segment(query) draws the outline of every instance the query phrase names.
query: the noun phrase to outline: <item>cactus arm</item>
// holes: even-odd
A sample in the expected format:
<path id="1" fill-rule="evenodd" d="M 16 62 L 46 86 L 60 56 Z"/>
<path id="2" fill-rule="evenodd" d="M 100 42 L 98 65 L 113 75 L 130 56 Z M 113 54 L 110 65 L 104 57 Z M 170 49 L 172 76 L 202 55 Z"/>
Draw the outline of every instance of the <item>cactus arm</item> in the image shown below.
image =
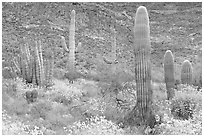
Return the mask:
<path id="1" fill-rule="evenodd" d="M 61 41 L 63 49 L 67 52 L 69 52 L 69 50 L 67 46 L 66 41 L 64 36 L 59 36 L 61 37 Z"/>
<path id="2" fill-rule="evenodd" d="M 108 64 L 113 64 L 112 60 L 107 59 L 106 57 L 103 57 L 104 62 L 106 62 Z"/>

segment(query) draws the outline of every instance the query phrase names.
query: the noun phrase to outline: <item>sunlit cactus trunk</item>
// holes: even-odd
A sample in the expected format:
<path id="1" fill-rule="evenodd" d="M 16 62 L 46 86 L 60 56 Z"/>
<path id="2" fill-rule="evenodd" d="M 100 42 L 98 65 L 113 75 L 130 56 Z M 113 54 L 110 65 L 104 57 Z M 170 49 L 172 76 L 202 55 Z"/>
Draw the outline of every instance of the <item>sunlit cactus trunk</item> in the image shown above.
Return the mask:
<path id="1" fill-rule="evenodd" d="M 75 70 L 75 10 L 72 10 L 71 15 L 71 19 L 69 33 L 69 45 L 70 49 L 69 47 L 70 50 L 69 57 L 68 69 L 71 73 L 72 72 Z"/>
<path id="2" fill-rule="evenodd" d="M 182 84 L 186 84 L 191 85 L 192 83 L 193 72 L 191 63 L 187 60 L 185 60 L 182 65 L 181 72 L 181 82 Z"/>
<path id="3" fill-rule="evenodd" d="M 36 42 L 35 47 L 35 51 L 34 49 L 35 53 L 34 57 L 35 56 L 34 58 L 35 60 L 34 59 L 35 65 L 35 69 L 36 79 L 36 83 L 39 87 L 43 87 L 43 81 L 44 83 L 43 78 L 43 73 L 42 69 L 43 71 L 42 64 L 41 60 L 42 60 L 40 55 L 39 54 L 39 45 L 38 44 L 40 43 Z"/>
<path id="4" fill-rule="evenodd" d="M 19 65 L 19 63 L 17 63 L 16 58 L 13 58 L 12 63 L 16 71 L 16 72 L 18 76 L 21 72 Z"/>
<path id="5" fill-rule="evenodd" d="M 137 9 L 135 20 L 134 31 L 134 44 L 135 64 L 135 73 L 136 87 L 137 101 L 135 106 L 130 114 L 128 120 L 126 121 L 130 124 L 143 125 L 149 125 L 149 119 L 152 113 L 151 109 L 152 99 L 151 77 L 150 53 L 150 34 L 149 19 L 147 11 L 145 7 L 141 6 Z"/>
<path id="6" fill-rule="evenodd" d="M 34 57 L 31 58 L 32 64 L 32 84 L 35 85 L 37 84 L 36 71 L 36 58 L 34 54 Z"/>
<path id="7" fill-rule="evenodd" d="M 40 84 L 41 88 L 44 84 L 45 79 L 44 72 L 44 66 L 42 52 L 42 47 L 41 42 L 39 39 L 38 44 L 39 57 L 40 63 L 40 78 L 41 84 L 40 82 L 41 86 Z"/>
<path id="8" fill-rule="evenodd" d="M 169 50 L 167 50 L 164 56 L 164 73 L 166 86 L 167 92 L 167 98 L 168 100 L 173 98 L 175 93 L 174 88 L 175 84 L 174 69 L 174 58 L 172 52 Z"/>

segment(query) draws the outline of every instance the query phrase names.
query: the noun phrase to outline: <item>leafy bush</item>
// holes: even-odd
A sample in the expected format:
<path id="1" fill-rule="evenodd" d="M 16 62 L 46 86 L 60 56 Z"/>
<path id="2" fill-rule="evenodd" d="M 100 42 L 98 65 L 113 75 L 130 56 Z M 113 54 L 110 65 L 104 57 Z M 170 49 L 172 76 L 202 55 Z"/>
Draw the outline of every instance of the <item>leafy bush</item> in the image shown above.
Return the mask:
<path id="1" fill-rule="evenodd" d="M 56 102 L 60 103 L 67 106 L 67 105 L 71 104 L 72 101 L 71 98 L 68 98 L 63 95 L 57 94 L 52 100 Z"/>
<path id="2" fill-rule="evenodd" d="M 183 86 L 182 91 L 177 91 L 174 98 L 172 99 L 171 110 L 172 114 L 177 118 L 186 119 L 192 118 L 193 116 L 194 110 L 195 112 L 199 105 L 200 107 L 202 103 L 202 97 L 200 92 L 199 92 L 194 88 L 190 86 L 184 85 L 184 88 Z"/>
<path id="3" fill-rule="evenodd" d="M 199 113 L 193 114 L 193 119 L 185 120 L 181 120 L 175 119 L 166 114 L 164 116 L 162 124 L 161 124 L 156 127 L 155 126 L 154 134 L 165 135 L 201 135 L 202 133 L 202 111 L 197 112 Z"/>
<path id="4" fill-rule="evenodd" d="M 26 101 L 23 97 L 13 98 L 9 97 L 9 100 L 5 101 L 4 99 L 3 105 L 4 109 L 5 107 L 7 111 L 13 114 L 18 115 L 26 115 L 24 114 L 28 113 L 29 109 L 29 107 Z"/>
<path id="5" fill-rule="evenodd" d="M 180 85 L 182 86 L 181 91 L 177 91 L 175 94 L 175 96 L 172 100 L 171 109 L 172 114 L 176 117 L 184 119 L 187 119 L 192 118 L 194 111 L 199 111 L 200 107 L 201 109 L 202 101 L 202 94 L 199 90 L 198 92 L 195 87 L 187 85 Z"/>
<path id="6" fill-rule="evenodd" d="M 53 69 L 53 77 L 57 79 L 64 79 L 65 77 L 65 75 L 66 71 L 62 69 L 58 68 L 54 68 L 56 69 Z"/>

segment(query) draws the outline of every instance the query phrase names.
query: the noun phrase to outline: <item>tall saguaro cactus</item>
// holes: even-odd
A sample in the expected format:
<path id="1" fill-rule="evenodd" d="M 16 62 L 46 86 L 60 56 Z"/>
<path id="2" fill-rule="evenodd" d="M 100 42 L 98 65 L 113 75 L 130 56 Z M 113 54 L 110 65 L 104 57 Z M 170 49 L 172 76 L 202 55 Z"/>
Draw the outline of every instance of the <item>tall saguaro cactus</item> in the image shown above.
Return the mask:
<path id="1" fill-rule="evenodd" d="M 71 19 L 69 33 L 69 48 L 70 50 L 69 53 L 70 51 L 69 56 L 69 63 L 68 65 L 69 71 L 73 72 L 75 68 L 75 10 L 72 10 L 71 15 Z"/>
<path id="2" fill-rule="evenodd" d="M 192 73 L 192 67 L 191 63 L 187 60 L 185 60 L 182 65 L 181 74 L 181 83 L 183 84 L 187 84 L 191 85 L 192 83 L 192 79 L 193 75 L 192 77 L 193 73 L 192 75 L 193 71 Z"/>
<path id="3" fill-rule="evenodd" d="M 135 18 L 134 33 L 134 44 L 135 64 L 135 72 L 136 88 L 137 100 L 136 105 L 130 114 L 129 122 L 130 122 L 134 124 L 142 124 L 149 125 L 149 120 L 152 113 L 151 109 L 152 99 L 151 77 L 150 53 L 150 34 L 149 19 L 148 15 L 147 10 L 144 6 L 140 6 L 137 10 Z"/>
<path id="4" fill-rule="evenodd" d="M 175 93 L 174 92 L 175 79 L 174 76 L 174 58 L 172 52 L 169 50 L 167 50 L 164 56 L 164 73 L 166 86 L 167 92 L 167 99 L 172 99 Z"/>

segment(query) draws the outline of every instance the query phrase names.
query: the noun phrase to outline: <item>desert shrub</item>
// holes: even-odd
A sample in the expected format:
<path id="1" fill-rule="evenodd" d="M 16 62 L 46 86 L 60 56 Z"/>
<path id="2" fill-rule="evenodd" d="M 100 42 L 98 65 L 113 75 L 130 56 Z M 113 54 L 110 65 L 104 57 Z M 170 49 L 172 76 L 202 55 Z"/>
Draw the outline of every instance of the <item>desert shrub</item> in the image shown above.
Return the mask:
<path id="1" fill-rule="evenodd" d="M 6 79 L 13 79 L 17 77 L 17 74 L 13 71 L 11 67 L 6 67 L 2 69 L 2 77 Z"/>
<path id="2" fill-rule="evenodd" d="M 69 113 L 68 107 L 64 106 L 64 105 L 59 103 L 53 102 L 52 105 L 52 110 L 50 110 L 47 114 L 45 120 L 50 124 L 46 124 L 47 126 L 45 127 L 55 131 L 61 129 L 66 126 L 72 124 L 74 122 L 74 118 Z"/>
<path id="3" fill-rule="evenodd" d="M 6 93 L 10 96 L 15 97 L 17 93 L 17 82 L 13 80 L 7 80 L 3 79 L 2 87 L 2 91 Z"/>
<path id="4" fill-rule="evenodd" d="M 171 110 L 171 111 L 174 116 L 174 117 L 182 119 L 188 119 L 193 117 L 194 110 L 195 111 L 197 111 L 197 109 L 201 108 L 202 100 L 202 96 L 201 92 L 197 91 L 194 87 L 186 85 L 183 85 L 183 87 L 181 91 L 177 91 L 174 98 L 172 99 Z"/>
<path id="5" fill-rule="evenodd" d="M 8 100 L 3 100 L 2 105 L 3 103 L 3 108 L 5 109 L 10 113 L 17 115 L 23 115 L 29 112 L 29 107 L 26 101 L 23 97 L 11 98 L 13 97 L 8 97 Z"/>
<path id="6" fill-rule="evenodd" d="M 57 79 L 64 79 L 65 75 L 65 73 L 66 71 L 62 69 L 58 68 L 54 68 L 56 69 L 53 69 L 53 77 Z"/>
<path id="7" fill-rule="evenodd" d="M 17 115 L 21 115 L 26 114 L 28 110 L 28 106 L 26 101 L 24 97 L 21 95 L 22 96 L 18 96 L 18 93 L 17 82 L 13 80 L 5 80 L 4 82 L 3 80 L 2 87 L 2 107 L 8 111 L 10 113 L 16 114 Z"/>
<path id="8" fill-rule="evenodd" d="M 51 102 L 47 100 L 39 100 L 39 101 L 35 103 L 31 106 L 30 113 L 32 117 L 32 118 L 36 119 L 41 118 L 45 119 L 48 112 L 52 109 Z"/>
<path id="9" fill-rule="evenodd" d="M 109 121 L 102 116 L 95 116 L 91 118 L 86 120 L 87 121 L 75 122 L 73 125 L 66 127 L 66 130 L 68 134 L 81 135 L 119 135 L 124 133 L 123 129 L 119 128 L 119 126 L 110 121 Z"/>
<path id="10" fill-rule="evenodd" d="M 72 101 L 71 98 L 68 98 L 63 95 L 59 94 L 57 94 L 52 100 L 58 103 L 60 103 L 66 106 L 70 104 L 71 104 Z"/>
<path id="11" fill-rule="evenodd" d="M 85 115 L 89 117 L 89 116 L 102 115 L 103 115 L 104 112 L 107 106 L 106 102 L 103 101 L 102 98 L 98 97 L 100 98 L 89 98 L 88 100 L 81 108 L 83 111 Z"/>
<path id="12" fill-rule="evenodd" d="M 181 120 L 175 119 L 172 117 L 166 114 L 164 116 L 162 124 L 158 125 L 154 130 L 154 134 L 163 135 L 201 135 L 202 133 L 202 111 L 197 112 L 199 113 L 193 114 L 193 119 L 185 120 Z"/>
<path id="13" fill-rule="evenodd" d="M 76 71 L 71 71 L 73 72 L 69 71 L 71 72 L 66 72 L 64 76 L 66 78 L 70 81 L 69 82 L 73 83 L 73 81 L 75 81 L 77 79 L 82 77 L 82 74 L 81 73 Z"/>

